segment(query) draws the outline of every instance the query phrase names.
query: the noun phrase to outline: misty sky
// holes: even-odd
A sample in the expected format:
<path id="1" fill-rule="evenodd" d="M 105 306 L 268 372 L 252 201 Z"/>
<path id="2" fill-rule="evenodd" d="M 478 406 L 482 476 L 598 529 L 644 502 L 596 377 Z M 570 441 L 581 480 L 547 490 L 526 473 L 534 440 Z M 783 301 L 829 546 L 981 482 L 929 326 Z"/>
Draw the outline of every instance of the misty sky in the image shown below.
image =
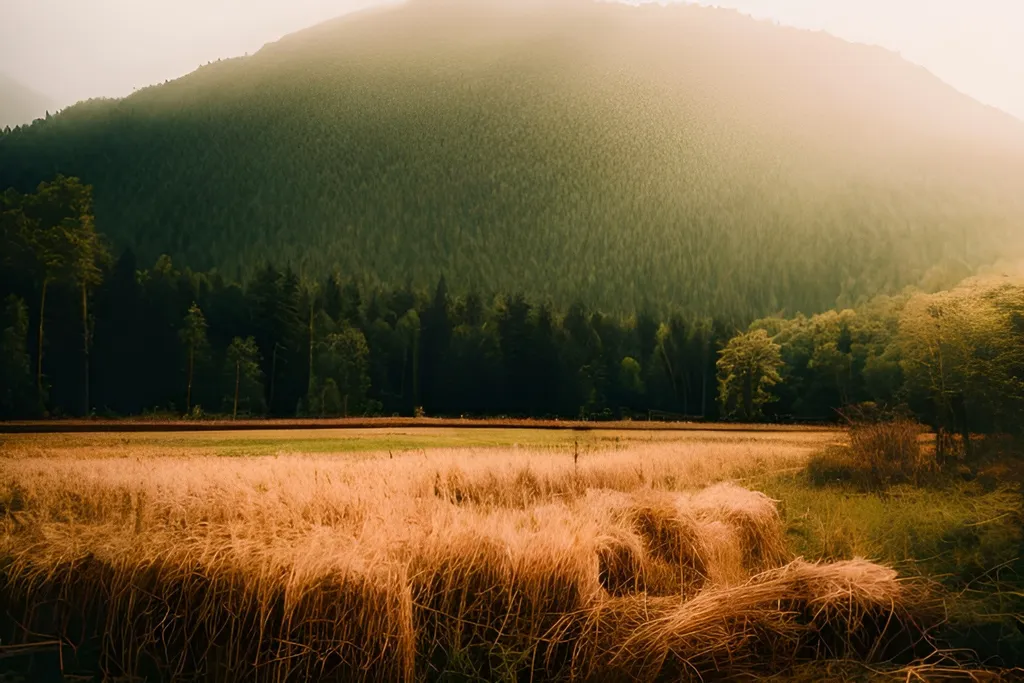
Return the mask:
<path id="1" fill-rule="evenodd" d="M 381 0 L 4 0 L 0 28 L 0 70 L 43 93 L 60 107 L 91 96 L 122 96 L 137 88 L 184 75 L 207 61 L 250 53 L 288 33 Z M 963 92 L 1024 118 L 1024 0 L 711 0 L 704 3 L 733 7 L 753 15 L 804 28 L 824 29 L 845 39 L 882 45 L 927 68 Z"/>

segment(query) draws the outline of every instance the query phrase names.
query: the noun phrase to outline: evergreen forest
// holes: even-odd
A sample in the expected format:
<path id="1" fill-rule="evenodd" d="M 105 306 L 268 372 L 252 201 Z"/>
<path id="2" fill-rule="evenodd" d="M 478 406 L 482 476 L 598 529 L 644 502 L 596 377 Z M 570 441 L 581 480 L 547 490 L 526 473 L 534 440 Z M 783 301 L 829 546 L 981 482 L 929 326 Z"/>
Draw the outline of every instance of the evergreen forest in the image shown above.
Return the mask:
<path id="1" fill-rule="evenodd" d="M 758 318 L 855 307 L 911 286 L 937 292 L 998 260 L 1019 256 L 1024 215 L 1024 124 L 965 96 L 891 52 L 763 22 L 729 11 L 678 4 L 633 6 L 572 0 L 514 3 L 470 0 L 415 0 L 349 16 L 285 37 L 250 56 L 211 63 L 181 79 L 149 87 L 121 100 L 92 100 L 0 134 L 0 185 L 26 195 L 58 175 L 80 178 L 94 188 L 93 215 L 115 254 L 128 250 L 140 261 L 110 263 L 110 274 L 148 273 L 133 289 L 139 295 L 198 301 L 220 343 L 235 335 L 211 311 L 232 296 L 308 316 L 311 281 L 329 299 L 328 274 L 339 273 L 335 287 L 360 296 L 345 320 L 352 326 L 388 321 L 390 346 L 405 348 L 395 325 L 410 309 L 424 314 L 442 275 L 453 301 L 480 301 L 480 321 L 509 310 L 510 320 L 579 319 L 648 371 L 649 340 L 629 349 L 620 326 L 614 343 L 592 318 L 595 309 L 623 319 L 643 310 L 668 324 L 678 345 L 716 343 L 721 329 L 673 321 L 673 315 L 741 327 Z M 391 409 L 416 403 L 411 366 L 397 369 L 370 351 L 375 399 Z M 281 362 L 295 378 L 274 385 L 273 411 L 292 410 L 305 391 L 294 357 Z M 703 403 L 694 367 L 662 403 L 690 412 Z M 171 382 L 151 377 L 148 397 L 131 408 L 168 402 Z M 482 329 L 473 303 L 466 313 L 451 312 L 453 325 Z M 565 395 L 544 405 L 546 411 L 589 402 Z M 618 360 L 589 370 L 606 378 L 619 376 Z M 252 330 L 260 349 L 279 332 Z M 524 294 L 521 304 L 493 305 L 516 291 Z M 423 379 L 421 401 L 430 404 L 433 379 Z M 480 352 L 496 339 L 464 341 Z M 332 324 L 341 325 L 338 308 L 327 308 Z M 177 306 L 151 315 L 181 316 Z M 623 403 L 625 394 L 593 400 Z"/>
<path id="2" fill-rule="evenodd" d="M 143 264 L 129 248 L 113 258 L 92 214 L 92 188 L 77 179 L 59 176 L 26 195 L 11 189 L 2 194 L 0 288 L 4 304 L 0 320 L 0 416 L 7 418 L 96 415 L 277 416 L 325 417 L 391 415 L 548 417 L 590 420 L 672 418 L 795 421 L 829 421 L 874 414 L 903 414 L 921 419 L 945 434 L 1014 433 L 1024 406 L 1024 279 L 1007 272 L 971 277 L 949 290 L 928 293 L 914 288 L 873 298 L 861 306 L 806 316 L 761 318 L 745 326 L 678 310 L 666 316 L 644 309 L 628 315 L 606 314 L 579 301 L 564 308 L 514 291 L 493 296 L 453 292 L 443 276 L 431 287 L 383 287 L 337 272 L 308 278 L 287 267 L 264 261 L 245 283 L 178 265 L 168 255 Z"/>

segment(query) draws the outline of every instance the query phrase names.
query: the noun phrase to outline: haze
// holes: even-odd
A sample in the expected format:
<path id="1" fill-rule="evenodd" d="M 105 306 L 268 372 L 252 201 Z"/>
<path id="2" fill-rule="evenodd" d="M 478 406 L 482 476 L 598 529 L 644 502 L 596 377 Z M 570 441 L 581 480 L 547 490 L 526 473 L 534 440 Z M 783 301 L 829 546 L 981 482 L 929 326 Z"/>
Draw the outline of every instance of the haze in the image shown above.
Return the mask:
<path id="1" fill-rule="evenodd" d="M 60 107 L 94 96 L 124 96 L 137 88 L 180 77 L 206 62 L 253 52 L 269 41 L 324 20 L 387 0 L 179 0 L 175 3 L 146 0 L 7 0 L 0 32 L 0 70 L 40 92 Z M 906 59 L 921 64 L 953 86 L 979 100 L 1024 118 L 1024 3 L 1012 0 L 718 0 L 704 3 L 732 7 L 752 15 L 803 28 L 825 30 L 847 40 L 875 44 L 900 52 Z"/>

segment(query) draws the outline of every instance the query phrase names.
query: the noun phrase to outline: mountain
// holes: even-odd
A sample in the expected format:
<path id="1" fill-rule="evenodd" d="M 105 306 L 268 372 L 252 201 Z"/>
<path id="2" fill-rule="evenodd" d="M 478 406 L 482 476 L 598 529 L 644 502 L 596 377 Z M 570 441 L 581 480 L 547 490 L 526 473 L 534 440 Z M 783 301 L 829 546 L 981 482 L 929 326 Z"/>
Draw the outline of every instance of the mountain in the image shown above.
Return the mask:
<path id="1" fill-rule="evenodd" d="M 193 267 L 247 273 L 267 259 L 316 277 L 334 270 L 373 282 L 427 285 L 443 274 L 455 290 L 518 291 L 564 303 L 577 299 L 614 311 L 656 305 L 744 318 L 780 310 L 810 312 L 926 281 L 942 285 L 1020 249 L 1024 212 L 1024 124 L 974 101 L 890 52 L 752 19 L 735 12 L 680 4 L 632 6 L 576 0 L 413 0 L 403 5 L 353 14 L 289 36 L 251 56 L 214 63 L 178 80 L 121 99 L 85 102 L 0 140 L 0 185 L 26 189 L 59 171 L 95 185 L 97 225 L 118 246 L 131 246 L 145 263 L 163 252 Z"/>
<path id="2" fill-rule="evenodd" d="M 47 98 L 25 86 L 0 71 L 0 129 L 28 123 L 35 119 L 44 117 L 48 109 L 54 108 Z"/>

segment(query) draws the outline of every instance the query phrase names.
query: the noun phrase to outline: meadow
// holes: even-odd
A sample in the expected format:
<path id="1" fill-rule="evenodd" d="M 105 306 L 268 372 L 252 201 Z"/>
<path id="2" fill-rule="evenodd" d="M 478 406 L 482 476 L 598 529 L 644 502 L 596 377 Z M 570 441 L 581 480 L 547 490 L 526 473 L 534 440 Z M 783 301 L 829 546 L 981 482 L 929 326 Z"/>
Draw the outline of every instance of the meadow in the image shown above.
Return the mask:
<path id="1" fill-rule="evenodd" d="M 971 470 L 873 490 L 814 469 L 815 458 L 849 443 L 844 431 L 574 431 L 397 427 L 388 429 L 167 433 L 11 434 L 0 438 L 0 664 L 34 681 L 69 676 L 158 681 L 712 680 L 770 676 L 813 679 L 1013 676 L 1010 667 L 1024 663 L 1020 621 L 1021 502 L 1012 461 L 980 461 Z"/>

